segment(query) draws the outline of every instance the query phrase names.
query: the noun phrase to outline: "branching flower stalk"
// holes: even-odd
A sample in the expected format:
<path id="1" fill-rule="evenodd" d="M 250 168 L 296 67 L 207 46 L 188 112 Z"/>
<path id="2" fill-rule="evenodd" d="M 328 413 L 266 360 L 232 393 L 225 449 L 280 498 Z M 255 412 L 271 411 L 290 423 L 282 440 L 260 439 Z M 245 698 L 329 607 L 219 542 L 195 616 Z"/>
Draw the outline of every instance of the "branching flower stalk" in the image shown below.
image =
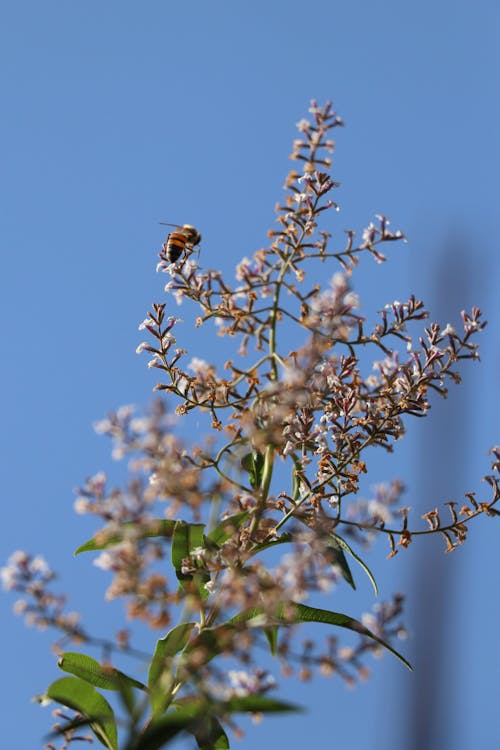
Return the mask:
<path id="1" fill-rule="evenodd" d="M 479 307 L 462 313 L 463 333 L 430 322 L 422 300 L 390 301 L 369 325 L 350 280 L 363 254 L 384 263 L 383 245 L 404 242 L 403 232 L 391 230 L 388 218 L 380 215 L 363 231 L 359 242 L 351 229 L 342 248 L 323 224 L 339 204 L 332 198 L 340 184 L 331 177 L 332 130 L 344 124 L 330 105 L 311 103 L 311 120 L 301 120 L 291 159 L 299 166 L 286 177 L 284 201 L 276 206 L 278 227 L 269 233 L 270 245 L 236 265 L 236 284 L 219 270 L 201 269 L 188 240 L 200 234 L 190 226 L 183 253 L 173 261 L 167 238 L 157 268 L 168 276 L 167 301 L 154 304 L 140 328 L 152 336 L 136 350 L 150 353 L 149 367 L 158 371 L 162 380 L 154 387 L 162 396 L 143 417 L 126 406 L 99 424 L 98 431 L 111 437 L 115 458 L 130 458 L 131 479 L 125 488 L 109 487 L 103 472 L 89 479 L 80 490 L 75 510 L 100 517 L 103 527 L 76 552 L 100 552 L 94 563 L 113 574 L 106 598 L 124 597 L 129 620 L 137 619 L 164 634 L 147 652 L 148 674 L 127 675 L 109 662 L 110 653 L 141 654 L 122 633 L 114 650 L 106 639 L 91 636 L 63 612 L 63 601 L 49 590 L 54 576 L 43 573 L 26 553 L 16 553 L 2 573 L 5 587 L 24 593 L 16 608 L 34 624 L 57 627 L 65 640 L 92 645 L 101 655 L 101 662 L 83 653 L 61 652 L 58 665 L 73 677 L 54 681 L 43 696 L 79 713 L 58 729 L 66 744 L 77 738 L 74 731 L 87 721 L 98 740 L 113 750 L 148 750 L 165 746 L 182 731 L 192 735 L 203 750 L 230 747 L 224 725 L 234 730 L 237 712 L 294 711 L 294 707 L 270 696 L 276 682 L 262 662 L 263 647 L 276 657 L 285 676 L 299 663 L 298 677 L 309 680 L 315 667 L 324 675 L 336 674 L 349 683 L 368 675 L 365 657 L 372 651 L 389 650 L 409 666 L 391 643 L 406 634 L 401 618 L 403 596 L 359 619 L 330 609 L 331 589 L 341 581 L 355 587 L 351 563 L 359 564 L 377 589 L 373 574 L 355 549 L 382 533 L 388 538 L 390 558 L 420 535 L 441 534 L 449 552 L 465 541 L 470 522 L 479 515 L 498 516 L 500 448 L 493 448 L 493 472 L 485 477 L 492 493 L 479 501 L 469 492 L 466 503 L 448 503 L 450 521 L 443 522 L 437 509 L 424 514 L 428 528 L 413 527 L 401 502 L 404 489 L 399 480 L 375 487 L 367 500 L 362 476 L 368 472 L 368 447 L 391 451 L 404 434 L 410 417 L 427 417 L 431 391 L 446 397 L 448 381 L 460 383 L 459 361 L 478 358 L 476 336 L 485 326 Z M 193 304 L 197 310 L 196 327 L 229 339 L 231 358 L 221 367 L 176 346 L 180 319 L 171 312 L 174 304 Z M 301 650 L 297 645 L 297 626 L 321 622 L 360 639 L 345 646 L 331 635 L 322 651 L 308 636 Z M 211 418 L 207 436 L 196 443 L 181 438 L 192 413 Z M 119 739 L 114 710 L 99 690 L 118 690 L 126 728 Z M 372 370 L 367 372 L 363 352 L 376 352 Z M 327 594 L 327 609 L 317 606 Z"/>

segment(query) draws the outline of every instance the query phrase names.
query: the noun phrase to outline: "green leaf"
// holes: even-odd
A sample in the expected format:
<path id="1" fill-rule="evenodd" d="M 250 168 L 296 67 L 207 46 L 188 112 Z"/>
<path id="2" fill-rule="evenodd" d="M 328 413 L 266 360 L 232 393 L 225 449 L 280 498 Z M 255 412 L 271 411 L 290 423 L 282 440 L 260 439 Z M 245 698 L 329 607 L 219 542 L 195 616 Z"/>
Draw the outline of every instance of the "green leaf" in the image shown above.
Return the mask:
<path id="1" fill-rule="evenodd" d="M 73 652 L 66 652 L 60 655 L 57 663 L 59 668 L 64 671 L 70 673 L 92 685 L 102 689 L 113 690 L 122 690 L 124 686 L 133 687 L 146 691 L 146 686 L 142 683 L 114 668 L 102 665 L 97 661 L 91 657 L 85 654 Z"/>
<path id="2" fill-rule="evenodd" d="M 228 737 L 218 719 L 213 716 L 209 718 L 193 731 L 194 736 L 200 750 L 229 750 L 230 746 Z"/>
<path id="3" fill-rule="evenodd" d="M 271 654 L 273 657 L 276 656 L 278 641 L 278 633 L 279 629 L 278 626 L 272 626 L 264 630 L 265 635 L 269 645 Z"/>
<path id="4" fill-rule="evenodd" d="M 181 570 L 184 559 L 190 557 L 190 553 L 195 549 L 199 547 L 204 548 L 204 524 L 189 524 L 183 521 L 176 521 L 173 533 L 172 548 L 172 562 L 179 580 L 183 580 L 192 578 L 191 574 L 184 574 Z"/>
<path id="5" fill-rule="evenodd" d="M 378 596 L 378 589 L 376 581 L 372 573 L 366 564 L 352 549 L 343 538 L 339 536 L 332 532 L 331 535 L 332 538 L 338 546 L 352 556 L 354 560 L 358 563 L 365 572 L 371 582 L 374 589 L 376 595 Z"/>
<path id="6" fill-rule="evenodd" d="M 156 519 L 147 523 L 141 524 L 139 528 L 138 522 L 127 522 L 122 524 L 118 530 L 115 525 L 103 529 L 98 532 L 89 540 L 76 549 L 75 556 L 83 552 L 96 551 L 108 548 L 119 544 L 129 537 L 135 538 L 164 537 L 169 538 L 172 536 L 176 521 L 165 519 Z"/>
<path id="7" fill-rule="evenodd" d="M 206 539 L 219 547 L 233 535 L 235 531 L 241 528 L 250 515 L 248 511 L 244 511 L 242 512 L 228 517 L 222 521 L 207 535 Z"/>
<path id="8" fill-rule="evenodd" d="M 181 521 L 176 521 L 174 529 L 172 543 L 172 562 L 181 585 L 186 591 L 197 591 L 198 595 L 203 599 L 208 597 L 209 593 L 205 586 L 210 579 L 210 575 L 205 571 L 200 570 L 200 573 L 186 573 L 182 572 L 183 562 L 185 558 L 190 558 L 192 551 L 198 548 L 205 549 L 204 524 L 192 524 Z"/>
<path id="9" fill-rule="evenodd" d="M 268 627 L 272 625 L 290 625 L 298 623 L 311 622 L 324 623 L 351 630 L 367 637 L 383 646 L 401 661 L 408 669 L 412 670 L 410 663 L 387 643 L 374 634 L 359 621 L 345 614 L 312 607 L 292 601 L 288 602 L 280 602 L 276 608 L 275 613 L 271 618 L 262 608 L 252 608 L 240 613 L 228 621 L 225 626 L 237 625 L 243 622 L 249 622 L 250 627 Z M 202 631 L 201 635 L 207 631 Z"/>
<path id="10" fill-rule="evenodd" d="M 247 695 L 249 696 L 233 698 L 227 701 L 223 704 L 225 710 L 231 713 L 246 712 L 271 713 L 282 713 L 299 712 L 304 709 L 294 704 L 277 700 L 263 695 Z"/>
<path id="11" fill-rule="evenodd" d="M 264 455 L 260 451 L 254 450 L 244 456 L 241 460 L 241 466 L 248 474 L 251 487 L 254 489 L 261 487 L 264 466 L 265 462 Z"/>
<path id="12" fill-rule="evenodd" d="M 327 549 L 326 552 L 326 559 L 334 566 L 338 567 L 342 576 L 351 587 L 356 591 L 356 586 L 350 569 L 343 550 L 334 539 L 327 539 L 325 541 Z"/>
<path id="13" fill-rule="evenodd" d="M 206 702 L 195 701 L 169 712 L 169 713 L 154 720 L 143 730 L 141 734 L 128 744 L 126 750 L 159 750 L 164 747 L 167 743 L 181 732 L 186 731 L 193 734 L 200 722 L 200 713 L 206 710 L 207 706 Z"/>
<path id="14" fill-rule="evenodd" d="M 262 551 L 282 544 L 291 543 L 294 538 L 292 534 L 288 532 L 285 532 L 276 538 L 269 541 L 260 543 L 255 546 L 250 552 L 250 556 L 257 554 Z"/>
<path id="15" fill-rule="evenodd" d="M 89 719 L 90 726 L 96 737 L 108 750 L 118 750 L 118 743 L 116 723 L 112 708 L 102 695 L 87 683 L 75 677 L 64 677 L 52 683 L 46 692 L 45 697 L 77 711 Z"/>
<path id="16" fill-rule="evenodd" d="M 158 640 L 153 658 L 150 666 L 148 678 L 153 715 L 157 717 L 165 711 L 169 704 L 172 696 L 171 692 L 175 682 L 172 663 L 173 657 L 187 645 L 192 630 L 195 625 L 194 621 L 177 625 L 163 638 Z"/>
<path id="17" fill-rule="evenodd" d="M 295 608 L 295 622 L 311 622 L 324 623 L 333 625 L 351 630 L 367 637 L 381 645 L 399 659 L 406 667 L 412 671 L 412 667 L 408 661 L 386 642 L 374 634 L 359 621 L 347 615 L 326 610 L 311 607 L 301 604 L 290 604 L 285 607 L 291 606 Z"/>
<path id="18" fill-rule="evenodd" d="M 127 746 L 127 750 L 160 750 L 165 744 L 182 731 L 188 732 L 195 737 L 201 750 L 227 750 L 229 746 L 228 738 L 215 715 L 249 712 L 258 713 L 273 713 L 294 712 L 302 710 L 295 705 L 270 698 L 266 696 L 251 695 L 244 697 L 231 699 L 227 701 L 218 703 L 208 703 L 205 699 L 195 698 L 181 699 L 176 707 L 165 715 L 153 721 L 149 725 L 131 744 Z"/>

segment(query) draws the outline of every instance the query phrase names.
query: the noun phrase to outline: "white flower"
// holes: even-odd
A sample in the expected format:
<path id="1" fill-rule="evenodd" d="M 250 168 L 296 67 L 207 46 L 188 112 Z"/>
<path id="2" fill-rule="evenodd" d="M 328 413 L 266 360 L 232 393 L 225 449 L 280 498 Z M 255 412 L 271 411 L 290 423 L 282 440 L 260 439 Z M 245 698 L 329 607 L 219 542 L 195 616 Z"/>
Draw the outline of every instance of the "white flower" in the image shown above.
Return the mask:
<path id="1" fill-rule="evenodd" d="M 29 565 L 29 569 L 32 574 L 50 575 L 52 572 L 46 561 L 43 556 L 39 555 L 32 559 Z"/>
<path id="2" fill-rule="evenodd" d="M 158 355 L 155 354 L 152 359 L 148 361 L 147 365 L 148 369 L 150 369 L 156 367 L 161 361 Z"/>
<path id="3" fill-rule="evenodd" d="M 105 419 L 98 421 L 93 424 L 94 429 L 97 434 L 105 434 L 109 432 L 111 428 L 111 423 L 109 419 L 105 418 Z"/>
<path id="4" fill-rule="evenodd" d="M 103 552 L 92 562 L 95 566 L 104 570 L 111 570 L 113 567 L 113 559 L 112 555 L 108 552 Z"/>
<path id="5" fill-rule="evenodd" d="M 306 193 L 295 193 L 293 197 L 294 201 L 299 205 L 304 202 L 308 199 L 308 194 Z"/>
<path id="6" fill-rule="evenodd" d="M 0 569 L 0 579 L 2 583 L 2 588 L 5 590 L 11 590 L 15 587 L 17 578 L 17 569 L 13 567 L 5 566 Z"/>
<path id="7" fill-rule="evenodd" d="M 134 413 L 135 409 L 134 404 L 127 404 L 119 407 L 116 413 L 119 420 L 123 420 L 129 418 Z"/>
<path id="8" fill-rule="evenodd" d="M 169 331 L 163 335 L 161 339 L 161 343 L 164 348 L 171 345 L 176 343 L 176 339 L 174 335 Z"/>
<path id="9" fill-rule="evenodd" d="M 192 370 L 195 374 L 199 374 L 208 369 L 209 367 L 208 363 L 202 359 L 197 357 L 193 357 L 188 365 L 187 369 Z"/>
<path id="10" fill-rule="evenodd" d="M 348 306 L 353 309 L 360 307 L 360 301 L 359 297 L 356 293 L 351 291 L 346 294 L 344 298 L 344 303 Z"/>
<path id="11" fill-rule="evenodd" d="M 75 500 L 74 505 L 74 509 L 75 513 L 83 515 L 87 513 L 91 507 L 91 503 L 84 497 L 80 497 Z"/>
<path id="12" fill-rule="evenodd" d="M 297 128 L 300 132 L 304 132 L 308 130 L 311 126 L 310 122 L 306 119 L 304 118 L 295 124 Z"/>

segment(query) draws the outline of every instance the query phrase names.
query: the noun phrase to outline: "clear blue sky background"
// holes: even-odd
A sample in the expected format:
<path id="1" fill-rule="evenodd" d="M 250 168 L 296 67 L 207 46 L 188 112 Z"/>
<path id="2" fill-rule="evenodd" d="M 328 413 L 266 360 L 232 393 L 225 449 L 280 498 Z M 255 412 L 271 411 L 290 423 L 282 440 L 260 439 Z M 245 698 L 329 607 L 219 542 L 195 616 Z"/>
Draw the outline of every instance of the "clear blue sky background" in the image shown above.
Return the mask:
<path id="1" fill-rule="evenodd" d="M 1 295 L 3 330 L 1 464 L 2 512 L 1 561 L 18 547 L 45 554 L 62 576 L 62 586 L 75 589 L 73 604 L 84 611 L 86 621 L 101 633 L 118 621 L 118 609 L 106 614 L 101 604 L 106 578 L 85 559 L 74 559 L 71 552 L 94 528 L 73 513 L 73 488 L 96 470 L 110 467 L 107 442 L 93 434 L 91 423 L 122 403 L 147 404 L 154 378 L 133 350 L 143 336 L 136 329 L 152 301 L 162 299 L 163 280 L 153 272 L 163 233 L 158 220 L 194 223 L 203 233 L 202 263 L 226 268 L 263 245 L 286 172 L 295 123 L 306 114 L 310 98 L 334 100 L 348 127 L 338 132 L 335 174 L 342 184 L 335 231 L 366 226 L 375 212 L 386 212 L 411 240 L 406 248 L 390 252 L 390 265 L 364 264 L 354 280 L 368 310 L 413 292 L 432 303 L 437 315 L 456 323 L 458 310 L 476 303 L 482 305 L 491 324 L 483 336 L 482 364 L 465 367 L 465 386 L 416 426 L 400 452 L 374 466 L 373 481 L 401 475 L 408 486 L 407 502 L 420 513 L 469 489 L 484 490 L 478 480 L 488 469 L 487 449 L 498 440 L 498 292 L 499 56 L 500 6 L 493 0 L 351 1 L 168 2 L 16 0 L 0 9 L 1 143 L 0 193 Z M 427 748 L 497 747 L 500 674 L 499 621 L 498 520 L 479 520 L 467 545 L 452 556 L 444 556 L 437 538 L 386 562 L 383 544 L 369 557 L 385 599 L 395 590 L 409 591 L 407 623 L 413 637 L 403 647 L 416 664 L 411 676 L 391 656 L 373 664 L 373 679 L 349 692 L 338 680 L 317 678 L 312 684 L 286 683 L 283 694 L 310 707 L 307 717 L 268 720 L 234 745 L 240 749 L 314 746 L 393 750 L 409 747 L 417 725 L 431 727 Z M 24 629 L 11 613 L 12 598 L 1 596 L 2 743 L 13 750 L 39 747 L 50 715 L 28 700 L 57 675 L 47 636 Z M 358 575 L 359 592 L 334 594 L 331 606 L 358 616 L 374 603 L 369 584 Z M 424 692 L 435 687 L 435 714 L 412 715 L 416 686 Z M 437 642 L 442 659 L 429 664 L 424 655 Z M 441 631 L 433 625 L 444 615 Z"/>

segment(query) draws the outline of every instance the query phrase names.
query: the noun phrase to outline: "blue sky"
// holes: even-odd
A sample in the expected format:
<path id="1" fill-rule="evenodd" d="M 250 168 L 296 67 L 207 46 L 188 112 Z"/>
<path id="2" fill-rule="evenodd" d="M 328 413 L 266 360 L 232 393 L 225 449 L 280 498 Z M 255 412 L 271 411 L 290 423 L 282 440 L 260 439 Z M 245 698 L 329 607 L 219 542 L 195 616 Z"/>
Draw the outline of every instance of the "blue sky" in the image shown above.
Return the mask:
<path id="1" fill-rule="evenodd" d="M 73 559 L 72 551 L 93 529 L 73 513 L 73 488 L 94 471 L 111 468 L 107 444 L 92 432 L 92 422 L 122 403 L 148 403 L 154 379 L 134 350 L 142 336 L 136 329 L 152 301 L 162 299 L 162 279 L 155 275 L 156 256 L 164 236 L 158 220 L 195 224 L 203 234 L 202 263 L 227 269 L 265 243 L 286 171 L 296 122 L 307 114 L 310 99 L 333 99 L 347 126 L 337 134 L 334 174 L 342 184 L 335 231 L 364 228 L 376 212 L 386 213 L 411 241 L 383 267 L 363 264 L 354 282 L 367 310 L 414 292 L 452 323 L 461 308 L 479 303 L 490 322 L 482 341 L 482 364 L 464 368 L 464 386 L 436 406 L 430 419 L 416 425 L 399 452 L 375 466 L 373 481 L 400 475 L 408 486 L 408 504 L 426 510 L 469 489 L 481 490 L 480 477 L 488 471 L 487 449 L 498 440 L 498 246 L 497 234 L 500 8 L 495 2 L 367 2 L 200 2 L 38 2 L 18 0 L 0 10 L 0 66 L 2 167 L 0 173 L 1 306 L 5 340 L 2 372 L 1 485 L 4 493 L 0 560 L 19 547 L 45 554 L 62 576 L 62 586 L 77 589 L 73 602 L 97 628 L 106 629 L 100 596 L 106 581 L 88 560 Z M 420 724 L 434 723 L 427 748 L 495 747 L 498 741 L 497 707 L 500 665 L 497 635 L 500 602 L 497 558 L 498 520 L 478 520 L 467 545 L 452 556 L 443 556 L 438 539 L 387 562 L 383 545 L 369 556 L 385 598 L 398 589 L 408 591 L 409 656 L 439 640 L 441 659 L 437 673 L 422 659 L 417 682 L 390 656 L 372 664 L 373 679 L 349 692 L 336 679 L 284 685 L 286 695 L 309 706 L 308 718 L 276 719 L 252 729 L 236 748 L 274 747 L 278 740 L 293 750 L 312 737 L 317 747 L 410 748 L 412 689 L 439 683 L 437 717 L 421 715 Z M 49 714 L 28 701 L 57 675 L 46 637 L 26 629 L 10 614 L 12 599 L 2 595 L 2 661 L 5 683 L 3 737 L 7 747 L 36 747 L 49 722 Z M 374 603 L 369 585 L 361 580 L 358 594 L 341 592 L 331 606 L 358 616 Z M 434 622 L 445 615 L 439 638 Z"/>

